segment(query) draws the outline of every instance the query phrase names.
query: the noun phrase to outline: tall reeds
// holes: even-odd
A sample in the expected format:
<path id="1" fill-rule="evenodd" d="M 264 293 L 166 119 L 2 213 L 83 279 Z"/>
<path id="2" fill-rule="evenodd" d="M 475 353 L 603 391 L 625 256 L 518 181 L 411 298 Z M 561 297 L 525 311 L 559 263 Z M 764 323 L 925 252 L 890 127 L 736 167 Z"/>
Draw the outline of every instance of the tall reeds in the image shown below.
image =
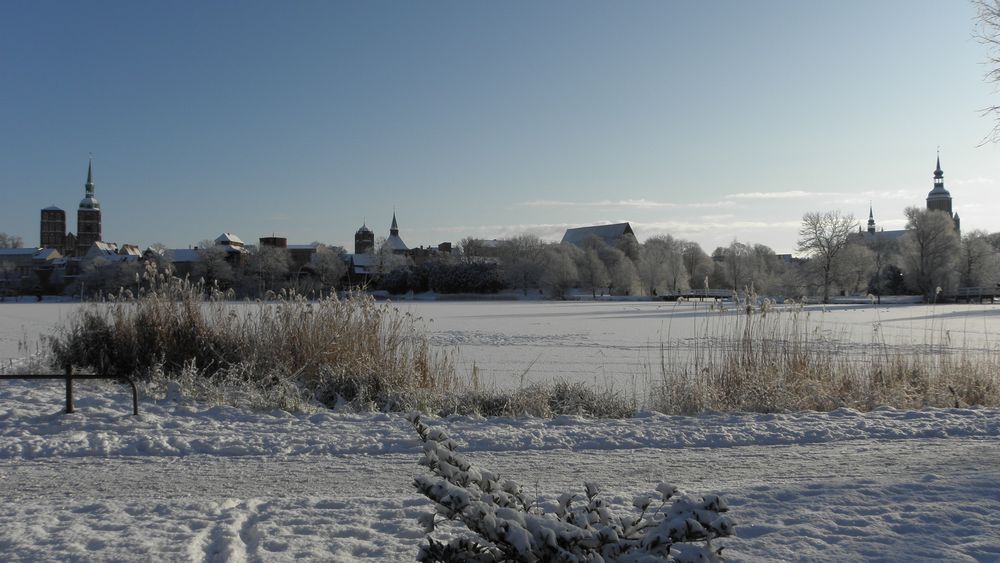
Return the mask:
<path id="1" fill-rule="evenodd" d="M 785 412 L 807 410 L 827 411 L 842 407 L 866 411 L 882 406 L 906 409 L 929 407 L 1000 406 L 1000 351 L 991 348 L 957 349 L 944 345 L 950 336 L 945 333 L 919 347 L 900 347 L 884 342 L 879 321 L 873 322 L 871 342 L 863 345 L 850 344 L 850 338 L 829 327 L 811 321 L 811 315 L 798 303 L 779 305 L 752 295 L 729 310 L 709 313 L 694 343 L 684 353 L 670 352 L 671 343 L 665 343 L 659 367 L 651 382 L 651 407 L 666 413 L 691 414 L 707 411 Z"/>

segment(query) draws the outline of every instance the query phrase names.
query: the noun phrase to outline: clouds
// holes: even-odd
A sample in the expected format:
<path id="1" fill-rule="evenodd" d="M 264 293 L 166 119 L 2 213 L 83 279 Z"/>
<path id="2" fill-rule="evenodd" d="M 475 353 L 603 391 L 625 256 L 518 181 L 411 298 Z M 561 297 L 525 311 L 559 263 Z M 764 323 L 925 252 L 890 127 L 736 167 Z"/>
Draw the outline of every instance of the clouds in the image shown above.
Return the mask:
<path id="1" fill-rule="evenodd" d="M 698 202 L 692 203 L 665 202 L 641 199 L 609 200 L 583 202 L 548 200 L 536 200 L 521 202 L 522 206 L 535 208 L 554 207 L 572 207 L 606 209 L 634 209 L 641 210 L 664 209 L 687 209 L 728 207 L 733 206 L 734 202 L 724 201 Z"/>

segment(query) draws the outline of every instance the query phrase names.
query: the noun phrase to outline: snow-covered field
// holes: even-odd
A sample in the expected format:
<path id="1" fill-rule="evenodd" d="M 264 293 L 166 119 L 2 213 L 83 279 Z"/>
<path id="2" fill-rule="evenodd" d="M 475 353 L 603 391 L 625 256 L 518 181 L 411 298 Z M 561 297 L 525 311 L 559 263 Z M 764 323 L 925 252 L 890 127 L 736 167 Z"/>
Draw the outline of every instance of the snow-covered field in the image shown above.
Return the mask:
<path id="1" fill-rule="evenodd" d="M 0 381 L 0 559 L 7 561 L 171 561 L 412 560 L 423 536 L 414 518 L 430 507 L 411 487 L 412 477 L 422 472 L 417 438 L 401 414 L 373 414 L 254 412 L 181 400 L 142 400 L 140 417 L 130 417 L 126 390 L 102 383 L 78 383 L 77 414 L 62 415 L 63 389 L 58 382 Z M 728 558 L 739 561 L 784 560 L 1000 561 L 1000 409 L 898 411 L 887 409 L 864 414 L 851 411 L 773 415 L 720 414 L 689 418 L 646 413 L 629 420 L 451 418 L 429 422 L 443 425 L 475 462 L 519 481 L 529 493 L 551 498 L 566 490 L 581 490 L 584 480 L 598 482 L 614 505 L 628 506 L 634 496 L 665 480 L 690 492 L 721 492 L 737 525 L 736 537 L 720 541 Z M 517 372 L 534 360 L 528 377 L 548 377 L 590 368 L 585 377 L 599 376 L 594 358 L 617 358 L 602 365 L 605 371 L 638 364 L 669 329 L 672 339 L 699 314 L 691 306 L 648 303 L 406 303 L 416 313 L 435 320 L 429 326 L 440 343 L 460 342 L 463 360 L 500 374 Z M 816 314 L 818 323 L 864 342 L 874 316 L 917 346 L 924 335 L 951 331 L 955 345 L 988 346 L 1000 311 L 989 306 L 909 307 L 844 307 Z M 0 359 L 18 356 L 18 340 L 32 340 L 76 304 L 0 304 Z"/>

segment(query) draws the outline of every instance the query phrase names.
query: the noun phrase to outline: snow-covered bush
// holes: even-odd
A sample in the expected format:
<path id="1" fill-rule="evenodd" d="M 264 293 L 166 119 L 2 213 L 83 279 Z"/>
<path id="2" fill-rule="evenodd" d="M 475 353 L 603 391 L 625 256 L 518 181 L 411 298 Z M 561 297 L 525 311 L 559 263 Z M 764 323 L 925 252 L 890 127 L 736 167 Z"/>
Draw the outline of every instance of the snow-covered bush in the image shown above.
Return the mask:
<path id="1" fill-rule="evenodd" d="M 457 444 L 442 430 L 428 427 L 416 413 L 409 416 L 423 444 L 422 463 L 437 477 L 417 476 L 414 482 L 416 489 L 435 503 L 435 511 L 420 517 L 420 523 L 428 533 L 432 533 L 440 522 L 454 521 L 464 526 L 476 536 L 463 535 L 446 542 L 429 537 L 417 560 L 428 562 L 567 561 L 612 561 L 623 562 L 678 561 L 703 562 L 720 561 L 722 548 L 713 548 L 712 539 L 732 535 L 733 522 L 722 514 L 728 510 L 724 500 L 714 495 L 694 497 L 679 494 L 675 487 L 665 484 L 656 487 L 656 494 L 638 496 L 634 502 L 635 513 L 618 514 L 600 497 L 597 485 L 585 482 L 583 495 L 564 493 L 553 503 L 539 503 L 525 495 L 517 483 L 474 466 L 457 451 Z"/>

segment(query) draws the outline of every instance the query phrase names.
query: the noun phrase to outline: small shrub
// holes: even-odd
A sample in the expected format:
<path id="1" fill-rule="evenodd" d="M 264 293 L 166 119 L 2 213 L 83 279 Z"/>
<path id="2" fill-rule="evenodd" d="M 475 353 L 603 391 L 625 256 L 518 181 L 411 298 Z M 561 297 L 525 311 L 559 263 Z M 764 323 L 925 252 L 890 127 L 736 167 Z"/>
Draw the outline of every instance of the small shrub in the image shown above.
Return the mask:
<path id="1" fill-rule="evenodd" d="M 679 495 L 676 488 L 666 484 L 659 485 L 654 494 L 637 497 L 633 504 L 637 513 L 617 514 L 600 498 L 597 485 L 586 482 L 583 495 L 561 494 L 554 503 L 542 504 L 525 496 L 520 485 L 488 471 L 477 468 L 457 452 L 457 445 L 444 431 L 426 426 L 417 414 L 409 416 L 423 444 L 422 462 L 438 479 L 419 475 L 413 482 L 418 491 L 435 503 L 435 511 L 420 517 L 419 522 L 429 534 L 443 521 L 457 522 L 473 533 L 475 537 L 461 536 L 444 543 L 429 536 L 417 559 L 424 562 L 575 561 L 689 561 L 708 562 L 721 560 L 721 548 L 713 549 L 712 540 L 733 534 L 733 522 L 723 514 L 729 509 L 721 498 L 710 494 L 702 498 Z"/>

